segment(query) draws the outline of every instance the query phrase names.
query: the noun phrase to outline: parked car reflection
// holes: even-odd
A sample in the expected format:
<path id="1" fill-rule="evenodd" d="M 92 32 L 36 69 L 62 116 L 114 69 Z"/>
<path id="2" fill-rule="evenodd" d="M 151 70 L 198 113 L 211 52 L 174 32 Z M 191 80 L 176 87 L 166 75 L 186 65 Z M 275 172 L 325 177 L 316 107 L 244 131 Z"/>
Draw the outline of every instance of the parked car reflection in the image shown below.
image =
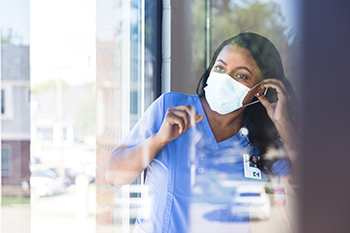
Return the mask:
<path id="1" fill-rule="evenodd" d="M 65 168 L 65 178 L 64 183 L 66 187 L 68 187 L 73 184 L 75 184 L 77 175 L 82 173 L 72 168 Z M 89 182 L 89 183 L 93 183 L 95 180 L 94 176 L 88 174 L 84 174 L 87 178 Z M 51 168 L 52 171 L 58 176 L 59 176 L 59 169 L 57 168 Z"/>
<path id="2" fill-rule="evenodd" d="M 36 168 L 32 166 L 31 169 L 31 176 L 30 181 L 31 191 L 32 198 L 46 196 L 63 193 L 65 190 L 65 186 L 63 181 L 56 173 L 49 169 L 43 168 Z"/>

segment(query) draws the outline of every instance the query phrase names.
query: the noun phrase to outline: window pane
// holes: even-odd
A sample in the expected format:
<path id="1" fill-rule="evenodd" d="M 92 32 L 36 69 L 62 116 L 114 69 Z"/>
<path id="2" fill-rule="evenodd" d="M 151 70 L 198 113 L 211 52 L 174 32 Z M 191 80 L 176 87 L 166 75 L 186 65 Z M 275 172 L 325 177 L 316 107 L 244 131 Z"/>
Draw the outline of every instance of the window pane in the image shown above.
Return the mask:
<path id="1" fill-rule="evenodd" d="M 1 163 L 2 170 L 1 183 L 1 232 L 26 232 L 30 231 L 30 170 L 29 166 L 30 162 L 30 111 L 28 103 L 27 92 L 30 87 L 30 83 L 29 52 L 30 48 L 29 33 L 29 0 L 19 0 L 9 1 L 1 0 L 1 18 L 1 62 L 0 66 L 1 74 Z"/>
<path id="2" fill-rule="evenodd" d="M 269 179 L 258 191 L 255 186 L 249 186 L 247 182 L 237 180 L 237 174 L 233 174 L 236 162 L 227 158 L 222 153 L 222 158 L 212 158 L 208 155 L 194 159 L 193 166 L 195 180 L 192 189 L 195 200 L 190 208 L 191 232 L 199 232 L 203 229 L 210 229 L 215 226 L 215 231 L 225 232 L 237 230 L 244 233 L 243 228 L 238 227 L 248 227 L 254 232 L 293 232 L 297 227 L 296 223 L 297 215 L 296 209 L 297 203 L 295 198 L 286 191 L 293 193 L 294 187 L 286 186 L 273 178 Z M 295 91 L 299 93 L 300 61 L 300 29 L 298 25 L 297 3 L 293 1 L 262 1 L 257 0 L 253 1 L 230 0 L 226 1 L 206 1 L 194 0 L 191 10 L 192 18 L 192 53 L 196 76 L 199 80 L 209 65 L 208 57 L 212 58 L 219 45 L 224 41 L 240 33 L 251 32 L 259 34 L 266 37 L 275 45 L 281 56 L 286 77 L 291 83 Z"/>
<path id="3" fill-rule="evenodd" d="M 30 27 L 31 33 L 30 65 L 31 75 L 30 98 L 28 98 L 28 88 L 25 93 L 26 100 L 30 102 L 31 121 L 30 125 L 31 137 L 30 183 L 31 187 L 31 232 L 53 231 L 66 232 L 95 232 L 96 198 L 96 138 L 95 134 L 96 48 L 95 32 L 96 18 L 96 0 L 55 1 L 33 0 L 30 3 Z"/>
<path id="4" fill-rule="evenodd" d="M 10 150 L 7 148 L 2 148 L 2 152 L 1 156 L 2 154 L 1 162 L 2 172 L 4 173 L 8 173 L 10 170 Z"/>
<path id="5" fill-rule="evenodd" d="M 107 96 L 105 100 L 115 98 L 111 105 L 105 106 L 98 100 L 97 111 L 97 150 L 104 156 L 108 158 L 112 150 L 122 143 L 123 138 L 141 117 L 147 108 L 160 93 L 161 53 L 160 49 L 161 7 L 161 1 L 149 0 L 134 0 L 132 1 L 119 1 L 109 4 L 104 1 L 97 1 L 97 53 L 101 53 L 101 57 L 97 57 L 97 75 L 101 74 L 102 79 L 109 80 L 101 83 L 97 77 L 97 93 L 110 91 L 111 95 Z M 97 200 L 97 214 L 96 219 L 98 231 L 114 229 L 120 232 L 130 232 L 135 222 L 140 205 L 141 187 L 144 180 L 144 175 L 142 175 L 131 184 L 120 187 L 110 187 L 105 183 L 97 181 Z M 107 57 L 104 51 L 113 51 L 117 57 L 118 63 L 105 65 L 101 62 Z M 101 171 L 102 176 L 107 164 L 105 159 L 98 157 L 96 161 L 100 164 L 97 168 L 97 174 Z M 111 19 L 118 19 L 112 23 L 105 24 L 107 16 Z M 107 72 L 114 75 L 110 78 L 106 77 Z M 96 99 L 103 99 L 103 93 Z M 110 199 L 106 199 L 108 195 Z"/>

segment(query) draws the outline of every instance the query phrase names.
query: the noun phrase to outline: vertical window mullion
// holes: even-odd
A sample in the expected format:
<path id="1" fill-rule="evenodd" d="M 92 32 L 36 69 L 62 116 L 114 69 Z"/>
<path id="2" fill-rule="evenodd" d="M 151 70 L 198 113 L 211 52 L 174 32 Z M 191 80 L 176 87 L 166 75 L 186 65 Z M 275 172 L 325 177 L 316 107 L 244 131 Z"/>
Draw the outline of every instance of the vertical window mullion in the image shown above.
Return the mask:
<path id="1" fill-rule="evenodd" d="M 145 111 L 145 97 L 146 99 L 145 92 L 145 0 L 141 0 L 141 110 L 142 116 Z M 144 182 L 144 172 L 142 172 L 140 176 L 140 183 L 141 187 L 143 186 Z"/>
<path id="2" fill-rule="evenodd" d="M 123 115 L 122 113 L 122 139 L 126 136 L 130 129 L 130 67 L 130 20 L 123 20 L 122 25 L 122 44 L 123 42 L 122 51 L 122 68 L 121 72 L 122 74 L 122 100 L 121 102 Z M 122 232 L 130 232 L 130 221 L 129 217 L 130 213 L 129 185 L 121 186 L 121 192 L 122 206 L 119 210 L 121 218 Z M 124 4 L 121 6 L 123 10 L 121 11 L 124 19 L 130 19 L 130 3 Z"/>
<path id="3" fill-rule="evenodd" d="M 162 9 L 159 5 L 161 0 L 133 0 L 128 3 L 123 3 L 123 9 L 122 44 L 122 117 L 123 126 L 122 131 L 122 137 L 124 138 L 130 130 L 142 116 L 145 111 L 148 107 L 160 94 L 159 88 L 161 63 L 160 45 L 161 39 L 160 29 L 161 25 L 157 20 L 161 18 L 160 14 Z M 122 232 L 129 232 L 136 217 L 133 215 L 138 205 L 145 177 L 143 171 L 139 178 L 133 183 L 129 185 L 125 185 L 121 187 L 121 198 L 122 202 L 119 211 L 122 217 L 121 222 Z"/>
<path id="4" fill-rule="evenodd" d="M 210 55 L 211 49 L 211 0 L 206 0 L 205 3 L 205 43 L 205 64 L 204 70 L 208 67 L 209 67 L 210 62 L 210 58 L 211 54 Z"/>

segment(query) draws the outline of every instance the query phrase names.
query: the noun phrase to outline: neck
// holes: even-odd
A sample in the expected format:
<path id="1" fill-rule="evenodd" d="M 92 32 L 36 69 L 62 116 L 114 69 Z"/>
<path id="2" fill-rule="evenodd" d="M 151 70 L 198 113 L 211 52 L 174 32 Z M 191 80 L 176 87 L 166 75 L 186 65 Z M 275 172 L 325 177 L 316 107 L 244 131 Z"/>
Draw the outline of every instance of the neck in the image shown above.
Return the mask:
<path id="1" fill-rule="evenodd" d="M 236 134 L 243 125 L 243 116 L 244 108 L 239 109 L 233 112 L 223 115 L 220 114 L 212 110 L 204 97 L 202 97 L 201 100 L 202 105 L 211 128 L 218 143 L 219 142 L 225 140 L 231 137 Z"/>

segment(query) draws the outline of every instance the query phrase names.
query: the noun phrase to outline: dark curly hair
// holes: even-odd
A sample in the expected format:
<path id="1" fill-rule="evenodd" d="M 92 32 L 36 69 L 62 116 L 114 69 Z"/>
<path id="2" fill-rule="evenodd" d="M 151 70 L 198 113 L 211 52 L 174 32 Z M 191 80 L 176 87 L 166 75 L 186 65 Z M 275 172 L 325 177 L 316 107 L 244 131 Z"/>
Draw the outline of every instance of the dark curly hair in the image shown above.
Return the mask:
<path id="1" fill-rule="evenodd" d="M 226 40 L 221 44 L 215 52 L 212 60 L 209 66 L 199 81 L 197 88 L 197 94 L 201 97 L 205 97 L 204 87 L 206 86 L 206 82 L 219 54 L 224 47 L 228 45 L 237 45 L 248 50 L 253 57 L 261 72 L 260 80 L 268 79 L 268 78 L 281 80 L 286 87 L 289 93 L 291 104 L 296 101 L 295 95 L 290 83 L 286 78 L 284 74 L 281 58 L 275 46 L 266 38 L 260 35 L 253 33 L 243 33 Z M 261 157 L 258 167 L 267 173 L 271 173 L 271 168 L 274 161 L 268 160 L 264 158 L 268 147 L 272 146 L 277 147 L 275 142 L 278 137 L 278 133 L 273 123 L 267 114 L 266 110 L 260 102 L 246 107 L 243 114 L 244 125 L 249 129 L 249 139 L 253 146 L 259 150 Z M 273 89 L 270 88 L 265 97 L 271 102 L 277 102 L 277 92 Z M 289 110 L 290 119 L 295 126 L 294 108 Z M 252 101 L 252 102 L 258 100 L 255 96 Z"/>

